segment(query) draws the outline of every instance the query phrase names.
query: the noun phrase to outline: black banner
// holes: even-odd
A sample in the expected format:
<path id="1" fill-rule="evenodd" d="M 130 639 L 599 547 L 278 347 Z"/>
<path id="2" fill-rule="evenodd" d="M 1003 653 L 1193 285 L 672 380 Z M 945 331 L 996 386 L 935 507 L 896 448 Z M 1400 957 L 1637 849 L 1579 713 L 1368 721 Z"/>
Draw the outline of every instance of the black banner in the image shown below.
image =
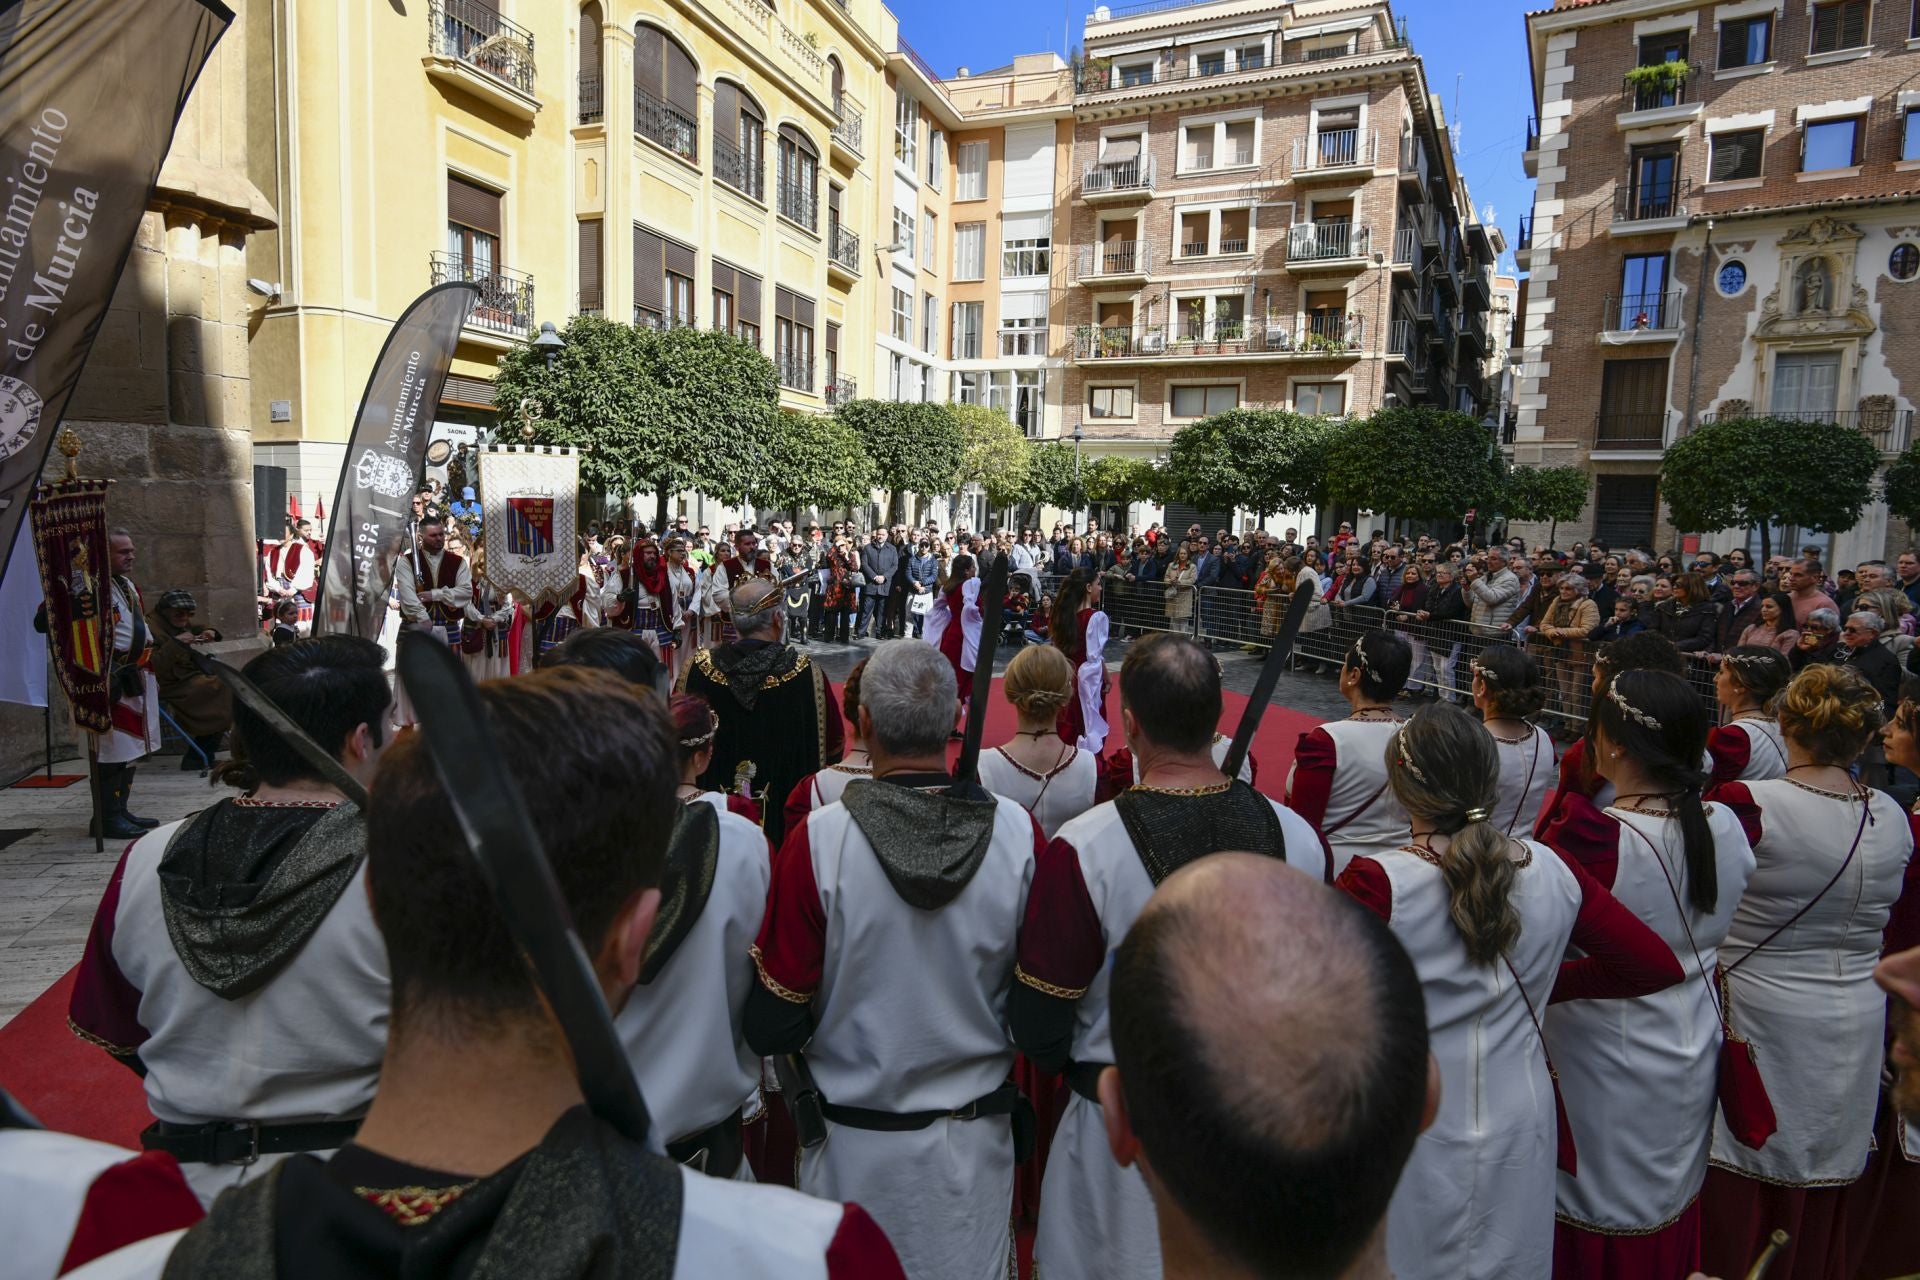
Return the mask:
<path id="1" fill-rule="evenodd" d="M 6 563 L 61 418 L 103 320 L 191 89 L 233 14 L 216 0 L 20 0 L 0 7 L 0 567 Z"/>
<path id="2" fill-rule="evenodd" d="M 462 326 L 480 297 L 477 285 L 452 281 L 429 289 L 412 303 L 392 329 L 369 378 L 346 454 L 329 525 L 313 621 L 313 634 L 346 633 L 379 639 L 395 566 L 411 516 L 411 499 L 421 475 L 434 417 Z"/>

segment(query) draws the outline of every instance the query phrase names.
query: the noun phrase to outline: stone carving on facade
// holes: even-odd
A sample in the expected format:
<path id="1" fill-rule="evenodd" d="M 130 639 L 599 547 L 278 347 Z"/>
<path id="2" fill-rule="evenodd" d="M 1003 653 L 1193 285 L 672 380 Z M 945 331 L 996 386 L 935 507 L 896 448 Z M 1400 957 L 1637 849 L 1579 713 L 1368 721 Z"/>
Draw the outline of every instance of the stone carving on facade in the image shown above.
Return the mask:
<path id="1" fill-rule="evenodd" d="M 1852 225 L 1823 214 L 1782 236 L 1777 244 L 1781 262 L 1777 284 L 1763 300 L 1755 340 L 1761 342 L 1803 342 L 1809 340 L 1860 340 L 1877 329 L 1868 309 L 1867 292 L 1857 279 L 1857 259 L 1862 233 Z"/>
<path id="2" fill-rule="evenodd" d="M 1882 394 L 1862 396 L 1858 403 L 1858 427 L 1869 434 L 1883 433 L 1890 430 L 1894 424 L 1898 405 L 1894 396 Z"/>
<path id="3" fill-rule="evenodd" d="M 1724 421 L 1748 417 L 1752 411 L 1751 402 L 1745 399 L 1730 398 L 1719 401 L 1716 407 L 1716 415 L 1719 420 Z"/>

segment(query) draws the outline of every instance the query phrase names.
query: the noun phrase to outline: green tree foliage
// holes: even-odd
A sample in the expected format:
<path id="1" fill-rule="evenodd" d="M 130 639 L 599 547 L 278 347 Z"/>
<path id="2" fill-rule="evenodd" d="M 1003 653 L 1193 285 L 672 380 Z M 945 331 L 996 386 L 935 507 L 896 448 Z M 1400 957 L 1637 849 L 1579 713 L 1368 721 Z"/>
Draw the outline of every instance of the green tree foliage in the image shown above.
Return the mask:
<path id="1" fill-rule="evenodd" d="M 858 432 L 875 467 L 877 482 L 892 492 L 890 523 L 904 520 L 904 495 L 909 492 L 925 495 L 950 494 L 964 461 L 965 443 L 961 429 L 946 405 L 857 399 L 839 407 L 835 416 Z"/>
<path id="2" fill-rule="evenodd" d="M 1128 504 L 1172 491 L 1169 479 L 1149 460 L 1118 455 L 1106 455 L 1086 463 L 1082 474 L 1088 499 L 1096 503 Z"/>
<path id="3" fill-rule="evenodd" d="M 971 484 L 979 484 L 985 490 L 990 506 L 1001 507 L 1024 501 L 1029 473 L 1029 445 L 1023 431 L 1002 412 L 987 406 L 963 403 L 947 406 L 962 434 L 963 456 L 952 486 L 956 493 Z"/>
<path id="4" fill-rule="evenodd" d="M 1020 501 L 1051 506 L 1067 511 L 1077 511 L 1086 505 L 1084 487 L 1076 478 L 1075 450 L 1071 443 L 1063 440 L 1049 440 L 1034 443 L 1029 450 L 1026 486 Z"/>
<path id="5" fill-rule="evenodd" d="M 615 494 L 656 493 L 656 521 L 664 523 L 669 497 L 692 488 L 727 503 L 740 503 L 767 466 L 766 450 L 778 393 L 773 364 L 755 348 L 719 331 L 691 328 L 658 331 L 617 324 L 598 317 L 580 316 L 568 323 L 563 349 L 550 369 L 542 354 L 523 346 L 502 357 L 494 401 L 510 438 L 517 438 L 520 404 L 528 397 L 538 402 L 542 414 L 535 422 L 535 442 L 578 446 L 588 450 L 582 460 L 583 477 L 589 484 Z"/>
<path id="6" fill-rule="evenodd" d="M 781 409 L 772 424 L 765 473 L 748 491 L 754 507 L 792 513 L 809 506 L 833 510 L 861 507 L 870 502 L 876 481 L 873 465 L 856 430 L 833 417 Z"/>
<path id="7" fill-rule="evenodd" d="M 1890 513 L 1912 525 L 1920 523 L 1920 443 L 1912 444 L 1888 466 L 1884 479 L 1884 497 Z"/>
<path id="8" fill-rule="evenodd" d="M 1507 474 L 1499 503 L 1499 511 L 1510 519 L 1533 522 L 1550 521 L 1549 546 L 1553 544 L 1559 521 L 1577 519 L 1585 507 L 1591 480 L 1585 469 L 1576 465 L 1552 466 L 1519 465 L 1512 468 Z"/>
<path id="9" fill-rule="evenodd" d="M 1241 507 L 1260 512 L 1303 509 L 1320 504 L 1325 494 L 1326 450 L 1336 425 L 1327 420 L 1276 410 L 1234 409 L 1180 429 L 1171 443 L 1166 482 L 1177 496 L 1203 510 L 1230 510 Z"/>
<path id="10" fill-rule="evenodd" d="M 1326 449 L 1326 485 L 1328 498 L 1377 512 L 1414 519 L 1456 519 L 1468 510 L 1498 499 L 1505 464 L 1488 430 L 1471 415 L 1425 407 L 1398 407 L 1379 410 L 1372 417 L 1336 427 Z"/>
<path id="11" fill-rule="evenodd" d="M 1811 531 L 1836 532 L 1853 528 L 1871 497 L 1879 453 L 1868 435 L 1849 425 L 1756 417 L 1730 419 L 1697 426 L 1667 449 L 1661 473 L 1661 493 L 1678 528 L 1691 531 L 1758 527 L 1764 556 L 1771 556 L 1769 525 L 1788 525 Z"/>

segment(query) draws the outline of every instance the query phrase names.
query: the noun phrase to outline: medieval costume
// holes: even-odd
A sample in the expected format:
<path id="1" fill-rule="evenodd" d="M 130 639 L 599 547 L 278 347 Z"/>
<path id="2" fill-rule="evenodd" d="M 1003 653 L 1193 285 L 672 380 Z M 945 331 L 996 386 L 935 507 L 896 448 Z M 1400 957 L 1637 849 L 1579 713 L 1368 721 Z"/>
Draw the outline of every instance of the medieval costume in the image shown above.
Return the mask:
<path id="1" fill-rule="evenodd" d="M 277 804 L 229 797 L 182 822 L 160 827 L 128 848 L 102 896 L 72 990 L 69 1023 L 78 1034 L 143 1073 L 148 1106 L 157 1118 L 142 1143 L 174 1154 L 203 1203 L 290 1152 L 334 1149 L 350 1137 L 371 1100 L 385 1047 L 389 997 L 386 948 L 374 924 L 364 882 L 365 824 L 357 808 L 314 802 Z"/>
<path id="2" fill-rule="evenodd" d="M 1065 746 L 1056 767 L 1040 774 L 1020 764 L 999 747 L 981 753 L 978 764 L 980 784 L 993 794 L 1015 801 L 1028 811 L 1050 839 L 1066 823 L 1094 806 L 1099 767 L 1098 758 L 1088 750 Z"/>
<path id="3" fill-rule="evenodd" d="M 171 645 L 158 638 L 151 660 L 160 703 L 181 733 L 192 739 L 198 751 L 210 760 L 233 721 L 231 695 L 217 678 L 202 672 L 189 651 L 182 647 L 187 641 Z M 166 636 L 171 630 L 165 615 L 172 609 L 183 608 L 191 613 L 195 606 L 190 593 L 175 591 L 166 593 L 146 620 L 155 638 Z M 182 754 L 182 770 L 197 764 L 199 759 L 192 750 Z M 217 641 L 222 637 L 216 631 L 212 638 Z"/>
<path id="4" fill-rule="evenodd" d="M 1786 779 L 1720 786 L 1713 796 L 1741 816 L 1757 862 L 1719 953 L 1720 994 L 1733 1030 L 1755 1047 L 1778 1128 L 1758 1150 L 1741 1143 L 1722 1117 L 1716 1118 L 1702 1213 L 1706 1270 L 1737 1274 L 1764 1245 L 1774 1226 L 1785 1226 L 1793 1237 L 1788 1253 L 1775 1262 L 1775 1276 L 1851 1280 L 1843 1206 L 1845 1189 L 1865 1170 L 1872 1141 L 1884 1053 L 1886 997 L 1871 981 L 1890 911 L 1899 895 L 1914 846 L 1912 831 L 1892 796 L 1868 787 L 1846 795 Z"/>
<path id="5" fill-rule="evenodd" d="M 1094 803 L 1103 803 L 1116 797 L 1141 781 L 1141 770 L 1129 747 L 1122 745 L 1101 759 L 1100 774 Z M 1227 735 L 1215 732 L 1209 752 L 1216 768 L 1223 769 L 1233 741 Z M 1236 775 L 1239 780 L 1257 789 L 1257 762 L 1250 749 Z"/>
<path id="6" fill-rule="evenodd" d="M 615 1021 L 648 1107 L 673 1158 L 715 1177 L 745 1176 L 741 1130 L 743 1103 L 756 1102 L 762 1063 L 746 1048 L 741 1025 L 753 975 L 743 961 L 764 916 L 770 877 L 769 850 L 758 827 L 730 811 L 725 796 L 706 791 L 681 803 L 668 850 L 661 906 L 647 946 L 637 985 Z"/>
<path id="7" fill-rule="evenodd" d="M 672 616 L 675 620 L 675 643 L 668 656 L 671 675 L 676 684 L 699 644 L 698 566 L 687 560 L 676 563 L 669 557 L 667 564 L 667 593 L 671 600 Z"/>
<path id="8" fill-rule="evenodd" d="M 364 1274 L 534 1276 L 557 1280 L 616 1275 L 641 1280 L 905 1280 L 886 1238 L 861 1208 L 813 1200 L 781 1188 L 746 1185 L 696 1175 L 624 1138 L 580 1105 L 562 1115 L 539 1145 L 518 1160 L 482 1178 L 420 1168 L 351 1145 L 326 1162 L 304 1156 L 287 1161 L 217 1202 L 206 1221 L 183 1236 L 156 1238 L 119 1276 L 189 1275 L 217 1280 L 267 1276 L 304 1280 Z"/>
<path id="9" fill-rule="evenodd" d="M 824 620 L 824 638 L 844 644 L 850 642 L 851 617 L 857 601 L 857 556 L 842 541 L 825 553 L 823 564 L 823 585 L 821 589 L 821 607 Z"/>
<path id="10" fill-rule="evenodd" d="M 1075 672 L 1071 700 L 1060 712 L 1058 730 L 1062 741 L 1097 754 L 1102 750 L 1109 728 L 1104 714 L 1109 683 L 1104 654 L 1108 638 L 1108 617 L 1103 611 L 1089 607 L 1080 609 L 1075 619 L 1074 635 L 1051 638 L 1072 663 Z"/>
<path id="11" fill-rule="evenodd" d="M 602 594 L 608 616 L 618 616 L 614 625 L 642 636 L 664 661 L 678 644 L 680 620 L 677 600 L 671 588 L 667 564 L 661 559 L 658 546 L 649 538 L 640 542 L 627 566 L 609 574 Z"/>
<path id="12" fill-rule="evenodd" d="M 700 611 L 708 644 L 732 644 L 739 636 L 733 625 L 731 595 L 733 589 L 749 578 L 757 577 L 777 582 L 769 557 L 757 554 L 749 561 L 744 561 L 737 555 L 730 555 L 717 559 L 704 575 L 700 598 Z"/>
<path id="13" fill-rule="evenodd" d="M 1765 781 L 1782 777 L 1787 769 L 1786 745 L 1777 720 L 1763 713 L 1751 712 L 1736 716 L 1725 725 L 1709 730 L 1708 751 L 1712 761 L 1712 776 L 1715 784 Z"/>
<path id="14" fill-rule="evenodd" d="M 1385 920 L 1410 956 L 1421 978 L 1432 1051 L 1442 1079 L 1438 1115 L 1416 1144 L 1391 1203 L 1387 1229 L 1388 1263 L 1397 1277 L 1469 1278 L 1546 1277 L 1552 1272 L 1555 1167 L 1576 1168 L 1578 1152 L 1558 1149 L 1556 1100 L 1539 1021 L 1553 995 L 1633 997 L 1681 982 L 1685 973 L 1659 938 L 1582 871 L 1541 845 L 1522 841 L 1511 846 L 1515 873 L 1507 899 L 1521 926 L 1517 940 L 1498 960 L 1486 965 L 1472 961 L 1451 915 L 1452 899 L 1437 855 L 1421 844 L 1353 858 L 1336 883 Z M 1583 959 L 1562 964 L 1569 941 L 1583 952 Z"/>
<path id="15" fill-rule="evenodd" d="M 159 690 L 152 669 L 155 638 L 144 613 L 140 592 L 130 578 L 116 574 L 110 576 L 108 629 L 112 651 L 109 661 L 107 685 L 112 697 L 111 730 L 94 734 L 99 809 L 105 824 L 101 835 L 129 839 L 159 824 L 132 814 L 127 806 L 136 762 L 161 747 Z"/>
<path id="16" fill-rule="evenodd" d="M 797 1187 L 813 1195 L 855 1199 L 874 1215 L 915 1280 L 1003 1280 L 1014 1252 L 1009 1214 L 1016 1161 L 1015 1116 L 1025 1103 L 1008 1077 L 1015 1059 L 1004 1021 L 1020 921 L 1043 836 L 1019 805 L 976 791 L 957 798 L 946 775 L 895 775 L 849 784 L 840 803 L 815 812 L 790 834 L 776 859 L 768 909 L 753 954 L 760 979 L 748 1003 L 747 1040 L 762 1054 L 804 1053 L 822 1098 L 829 1131 L 825 1143 L 802 1151 Z"/>
<path id="17" fill-rule="evenodd" d="M 527 610 L 520 602 L 482 582 L 474 585 L 466 611 L 461 647 L 470 674 L 475 681 L 519 674 L 531 669 L 533 657 Z"/>
<path id="18" fill-rule="evenodd" d="M 762 789 L 765 831 L 776 846 L 784 838 L 786 801 L 797 781 L 839 759 L 844 749 L 844 727 L 837 700 L 820 667 L 788 644 L 752 638 L 701 649 L 681 673 L 679 689 L 704 697 L 721 720 L 709 768 L 698 781 L 706 790 L 732 790 L 740 767 L 750 764 L 753 786 Z M 767 597 L 770 606 L 778 606 L 778 594 Z"/>
<path id="19" fill-rule="evenodd" d="M 1110 1153 L 1094 1085 L 1101 1069 L 1114 1060 L 1109 1028 L 1110 967 L 1106 963 L 1161 879 L 1198 858 L 1226 850 L 1245 850 L 1280 858 L 1320 879 L 1326 859 L 1314 830 L 1288 809 L 1236 781 L 1190 793 L 1140 786 L 1064 825 L 1037 865 L 1021 933 L 1016 988 L 1009 1000 L 1009 1020 L 1018 1046 L 1044 1070 L 1063 1071 L 1074 1094 L 1053 1137 L 1042 1192 L 1034 1261 L 1049 1280 L 1158 1280 L 1161 1258 L 1154 1202 L 1137 1168 L 1121 1168 Z"/>
<path id="20" fill-rule="evenodd" d="M 956 673 L 959 697 L 963 704 L 970 699 L 983 622 L 983 613 L 978 598 L 982 583 L 976 575 L 962 581 L 949 583 L 948 588 L 936 596 L 925 620 L 923 639 L 940 650 Z"/>
<path id="21" fill-rule="evenodd" d="M 1700 1192 L 1705 1178 L 1717 1104 L 1722 1027 L 1709 986 L 1718 951 L 1755 862 L 1736 815 L 1724 805 L 1708 805 L 1718 885 L 1715 911 L 1701 914 L 1690 906 L 1684 842 L 1678 819 L 1613 807 L 1602 812 L 1583 796 L 1573 792 L 1547 843 L 1580 866 L 1661 937 L 1687 972 L 1682 984 L 1635 999 L 1569 1000 L 1543 1014 L 1548 1051 L 1556 1068 L 1578 1157 L 1577 1175 L 1559 1174 L 1553 1274 L 1567 1280 L 1627 1276 L 1683 1276 L 1699 1264 Z"/>
<path id="22" fill-rule="evenodd" d="M 1327 722 L 1300 735 L 1286 789 L 1287 805 L 1319 831 L 1330 869 L 1328 878 L 1337 877 L 1353 857 L 1381 853 L 1400 847 L 1411 837 L 1407 814 L 1389 789 L 1384 753 L 1400 722 L 1385 709 L 1363 708 L 1344 720 Z"/>
<path id="23" fill-rule="evenodd" d="M 839 801 L 850 782 L 872 777 L 872 768 L 863 751 L 849 753 L 850 757 L 800 779 L 791 790 L 786 805 L 785 829 L 789 831 L 804 821 L 809 813 Z M 859 755 L 857 760 L 850 758 L 855 754 Z"/>
<path id="24" fill-rule="evenodd" d="M 1490 819 L 1494 826 L 1507 835 L 1522 839 L 1530 835 L 1551 787 L 1555 774 L 1555 749 L 1550 735 L 1540 726 L 1527 722 L 1527 733 L 1510 739 L 1491 732 L 1500 764 L 1500 781 Z"/>
<path id="25" fill-rule="evenodd" d="M 412 552 L 399 558 L 395 566 L 395 581 L 402 621 L 406 625 L 430 629 L 447 644 L 458 650 L 474 590 L 471 569 L 465 558 L 450 550 L 434 553 L 427 552 L 416 545 Z"/>
<path id="26" fill-rule="evenodd" d="M 300 623 L 311 625 L 319 585 L 319 569 L 325 554 L 324 543 L 294 533 L 268 552 L 268 583 L 270 594 L 291 595 L 300 602 Z"/>

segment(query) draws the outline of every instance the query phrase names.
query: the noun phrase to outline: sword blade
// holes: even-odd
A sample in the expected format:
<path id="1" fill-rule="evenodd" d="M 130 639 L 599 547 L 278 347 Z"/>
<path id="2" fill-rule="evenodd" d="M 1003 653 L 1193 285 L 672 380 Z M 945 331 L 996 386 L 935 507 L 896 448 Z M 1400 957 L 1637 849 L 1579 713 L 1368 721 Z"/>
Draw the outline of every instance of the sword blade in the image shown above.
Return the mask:
<path id="1" fill-rule="evenodd" d="M 512 936 L 532 964 L 538 986 L 553 1011 L 572 1053 L 583 1097 L 595 1113 L 632 1141 L 645 1142 L 651 1120 L 593 968 L 579 939 L 517 785 L 488 726 L 476 690 L 459 659 L 446 646 L 429 637 L 407 632 L 401 639 L 398 660 L 400 678 L 420 716 L 419 730 L 467 841 Z"/>
<path id="2" fill-rule="evenodd" d="M 990 696 L 994 662 L 1004 619 L 1004 602 L 1010 571 L 1009 558 L 1004 552 L 999 554 L 988 573 L 981 589 L 986 598 L 982 606 L 983 619 L 981 636 L 977 651 L 974 686 L 969 700 L 967 721 L 960 755 L 953 775 L 956 786 L 962 787 L 976 780 L 981 743 Z M 961 620 L 956 618 L 949 625 L 960 625 Z"/>
<path id="3" fill-rule="evenodd" d="M 1256 731 L 1268 707 L 1287 658 L 1293 648 L 1311 602 L 1310 594 L 1295 587 L 1279 632 L 1267 655 L 1222 767 L 1228 779 L 1236 778 L 1246 758 Z"/>

